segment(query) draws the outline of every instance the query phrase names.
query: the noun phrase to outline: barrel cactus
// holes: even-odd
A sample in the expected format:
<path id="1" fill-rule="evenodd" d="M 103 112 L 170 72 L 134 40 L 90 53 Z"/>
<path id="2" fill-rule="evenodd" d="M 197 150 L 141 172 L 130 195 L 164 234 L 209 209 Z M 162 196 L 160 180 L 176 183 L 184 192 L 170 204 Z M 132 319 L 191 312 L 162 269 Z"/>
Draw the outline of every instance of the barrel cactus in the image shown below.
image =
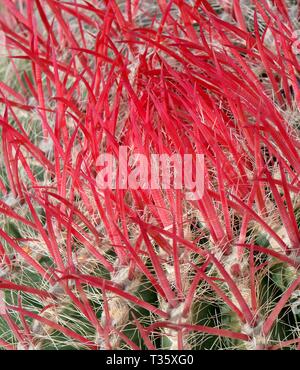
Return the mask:
<path id="1" fill-rule="evenodd" d="M 300 196 L 300 125 L 299 4 L 293 1 L 245 0 L 224 1 L 212 0 L 72 0 L 67 2 L 51 0 L 0 0 L 0 320 L 0 349 L 191 349 L 300 349 Z M 121 147 L 134 159 L 121 165 L 136 186 L 120 183 L 120 168 L 103 176 L 104 161 L 119 154 Z M 190 183 L 175 187 L 176 161 L 187 155 L 191 160 Z M 159 186 L 152 186 L 152 155 L 166 156 L 165 169 L 158 170 Z M 110 175 L 116 176 L 114 186 L 99 187 L 99 173 L 107 186 Z M 199 179 L 201 196 L 187 196 Z M 201 170 L 195 159 L 197 154 L 202 155 Z M 168 169 L 170 187 L 164 186 Z"/>

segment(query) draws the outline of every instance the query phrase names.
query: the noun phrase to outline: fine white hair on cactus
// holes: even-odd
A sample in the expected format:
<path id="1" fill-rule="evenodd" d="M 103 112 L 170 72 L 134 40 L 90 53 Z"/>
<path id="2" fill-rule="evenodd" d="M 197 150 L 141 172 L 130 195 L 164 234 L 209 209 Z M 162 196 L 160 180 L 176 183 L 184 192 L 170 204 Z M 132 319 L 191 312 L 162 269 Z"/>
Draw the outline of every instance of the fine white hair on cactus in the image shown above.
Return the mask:
<path id="1" fill-rule="evenodd" d="M 297 51 L 300 7 L 293 1 L 280 2 L 243 0 L 239 1 L 128 1 L 124 0 L 56 2 L 46 0 L 33 2 L 0 2 L 0 315 L 0 339 L 17 349 L 78 348 L 117 349 L 123 348 L 176 349 L 255 349 L 295 347 L 299 336 L 299 301 L 298 286 L 300 209 L 299 204 L 299 55 Z M 201 200 L 187 201 L 179 189 L 113 189 L 99 190 L 96 183 L 98 155 L 105 153 L 116 154 L 119 146 L 127 145 L 131 152 L 180 154 L 204 152 L 205 156 L 205 192 Z"/>

